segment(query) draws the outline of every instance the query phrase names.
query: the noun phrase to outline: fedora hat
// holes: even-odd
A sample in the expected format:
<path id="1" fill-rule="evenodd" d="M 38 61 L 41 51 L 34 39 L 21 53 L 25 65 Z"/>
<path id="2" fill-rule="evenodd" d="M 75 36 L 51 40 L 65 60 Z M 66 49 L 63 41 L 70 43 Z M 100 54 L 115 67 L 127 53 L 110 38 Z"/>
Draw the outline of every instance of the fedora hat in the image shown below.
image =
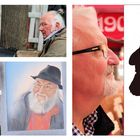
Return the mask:
<path id="1" fill-rule="evenodd" d="M 39 78 L 41 79 L 50 81 L 58 85 L 60 89 L 63 89 L 63 86 L 61 84 L 61 73 L 60 69 L 54 66 L 48 65 L 47 67 L 40 71 L 38 75 L 36 76 L 30 76 L 34 79 Z"/>

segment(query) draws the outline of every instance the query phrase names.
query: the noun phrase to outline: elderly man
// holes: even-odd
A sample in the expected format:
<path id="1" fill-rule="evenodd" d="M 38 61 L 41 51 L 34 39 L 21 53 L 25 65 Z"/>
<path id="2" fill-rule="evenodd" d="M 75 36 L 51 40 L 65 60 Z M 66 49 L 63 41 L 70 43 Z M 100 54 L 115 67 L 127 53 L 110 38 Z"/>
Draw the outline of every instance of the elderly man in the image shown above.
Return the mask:
<path id="1" fill-rule="evenodd" d="M 42 33 L 44 41 L 43 49 L 39 55 L 41 57 L 62 57 L 66 56 L 66 32 L 64 20 L 60 14 L 56 11 L 50 11 L 46 13 L 40 18 L 40 22 L 39 29 Z"/>
<path id="2" fill-rule="evenodd" d="M 104 97 L 115 92 L 116 85 L 113 73 L 114 65 L 118 65 L 119 61 L 118 57 L 108 48 L 107 44 L 107 40 L 100 30 L 98 26 L 96 11 L 93 7 L 75 7 L 73 10 L 73 130 L 72 128 L 73 135 L 105 135 L 110 133 L 114 126 L 112 122 L 105 113 L 100 105 L 100 103 Z"/>
<path id="3" fill-rule="evenodd" d="M 62 89 L 61 80 L 60 82 L 61 77 L 61 73 L 59 69 L 58 68 L 54 66 L 49 65 L 41 71 L 40 72 L 37 76 L 32 76 L 32 78 L 36 80 L 31 91 L 29 91 L 23 95 L 20 99 L 15 105 L 14 112 L 9 115 L 8 130 L 12 131 L 17 130 L 38 130 L 59 129 L 63 129 L 64 127 L 63 111 L 63 107 L 62 98 L 60 98 L 60 89 Z"/>

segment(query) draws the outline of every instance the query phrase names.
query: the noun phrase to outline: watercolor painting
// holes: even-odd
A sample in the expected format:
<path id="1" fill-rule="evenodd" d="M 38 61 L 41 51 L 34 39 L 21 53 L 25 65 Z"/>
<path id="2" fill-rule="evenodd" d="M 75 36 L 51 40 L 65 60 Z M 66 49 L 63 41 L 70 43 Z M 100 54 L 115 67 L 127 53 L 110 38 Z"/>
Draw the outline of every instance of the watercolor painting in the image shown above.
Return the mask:
<path id="1" fill-rule="evenodd" d="M 24 135 L 33 134 L 46 134 L 51 135 L 55 134 L 57 135 L 61 134 L 65 134 L 65 100 L 66 92 L 65 86 L 66 82 L 65 75 L 65 62 L 58 63 L 52 62 L 48 63 L 40 62 L 13 62 L 11 63 L 5 63 L 5 81 L 6 85 L 5 92 L 5 105 L 6 107 L 5 112 L 6 116 L 3 117 L 7 119 L 6 120 L 4 126 L 3 134 L 26 134 Z"/>

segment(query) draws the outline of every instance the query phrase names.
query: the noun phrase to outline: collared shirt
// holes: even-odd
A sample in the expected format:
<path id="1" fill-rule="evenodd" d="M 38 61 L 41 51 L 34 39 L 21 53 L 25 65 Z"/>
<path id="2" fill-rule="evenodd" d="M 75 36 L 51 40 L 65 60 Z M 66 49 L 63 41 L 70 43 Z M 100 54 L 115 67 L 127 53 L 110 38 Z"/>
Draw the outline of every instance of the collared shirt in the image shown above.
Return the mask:
<path id="1" fill-rule="evenodd" d="M 72 131 L 73 135 L 78 135 L 85 136 L 83 135 L 87 136 L 94 135 L 94 131 L 95 131 L 94 127 L 95 121 L 96 123 L 98 119 L 97 112 L 98 111 L 95 111 L 93 112 L 85 118 L 83 120 L 84 134 L 76 127 L 74 123 L 73 122 L 73 126 Z"/>

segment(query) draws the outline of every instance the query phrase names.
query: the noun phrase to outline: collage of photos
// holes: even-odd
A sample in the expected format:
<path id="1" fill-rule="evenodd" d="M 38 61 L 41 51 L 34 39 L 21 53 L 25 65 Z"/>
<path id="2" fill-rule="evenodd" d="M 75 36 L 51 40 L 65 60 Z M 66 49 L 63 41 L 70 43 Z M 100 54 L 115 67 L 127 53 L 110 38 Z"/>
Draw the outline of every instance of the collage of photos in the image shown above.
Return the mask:
<path id="1" fill-rule="evenodd" d="M 80 5 L 71 3 L 71 5 L 66 4 L 50 4 L 46 3 L 41 5 L 15 4 L 1 4 L 0 7 L 0 136 L 32 135 L 59 136 L 69 136 L 72 138 L 75 136 L 117 136 L 140 135 L 140 132 L 135 125 L 140 125 L 139 119 L 140 113 L 138 112 L 140 91 L 139 85 L 140 81 L 140 76 L 139 72 L 140 68 L 140 50 L 139 46 L 140 42 L 136 41 L 140 37 L 136 35 L 135 42 L 135 46 L 132 50 L 133 35 L 135 37 L 136 32 L 140 32 L 138 28 L 140 22 L 139 20 L 136 27 L 133 23 L 137 23 L 137 17 L 135 18 L 132 16 L 140 14 L 140 5 L 108 4 L 84 4 Z M 133 24 L 135 30 L 128 28 Z M 132 123 L 133 115 L 136 118 Z M 127 54 L 127 47 L 129 47 Z"/>

